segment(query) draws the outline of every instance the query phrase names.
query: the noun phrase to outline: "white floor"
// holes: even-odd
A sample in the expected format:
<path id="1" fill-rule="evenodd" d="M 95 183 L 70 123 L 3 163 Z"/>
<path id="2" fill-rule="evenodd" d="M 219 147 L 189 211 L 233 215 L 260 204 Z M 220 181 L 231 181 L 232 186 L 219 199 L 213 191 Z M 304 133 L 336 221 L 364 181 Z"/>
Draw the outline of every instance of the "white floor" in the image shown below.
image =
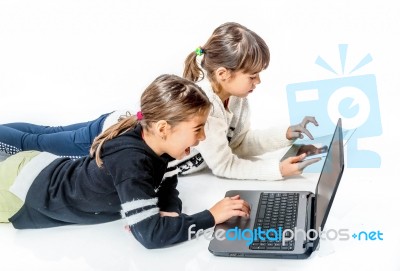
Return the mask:
<path id="1" fill-rule="evenodd" d="M 384 237 L 383 241 L 333 240 L 322 240 L 319 250 L 306 260 L 278 260 L 216 257 L 208 251 L 208 241 L 203 238 L 187 242 L 163 249 L 148 250 L 143 247 L 126 231 L 122 220 L 99 225 L 83 226 L 73 226 L 36 230 L 16 230 L 9 224 L 0 224 L 0 244 L 1 270 L 36 270 L 40 271 L 69 270 L 101 271 L 118 270 L 244 270 L 252 269 L 271 270 L 378 270 L 383 266 L 388 270 L 400 270 L 400 261 L 398 257 L 398 246 L 400 239 L 395 222 L 400 209 L 396 199 L 397 192 L 396 185 L 381 169 L 346 169 L 326 225 L 327 229 L 347 228 L 351 231 L 382 231 Z M 183 204 L 183 212 L 190 214 L 209 208 L 223 196 L 226 190 L 237 189 L 301 190 L 314 191 L 318 178 L 318 173 L 305 173 L 301 176 L 283 181 L 272 182 L 252 181 L 236 181 L 217 178 L 206 171 L 199 174 L 181 178 L 178 187 Z"/>

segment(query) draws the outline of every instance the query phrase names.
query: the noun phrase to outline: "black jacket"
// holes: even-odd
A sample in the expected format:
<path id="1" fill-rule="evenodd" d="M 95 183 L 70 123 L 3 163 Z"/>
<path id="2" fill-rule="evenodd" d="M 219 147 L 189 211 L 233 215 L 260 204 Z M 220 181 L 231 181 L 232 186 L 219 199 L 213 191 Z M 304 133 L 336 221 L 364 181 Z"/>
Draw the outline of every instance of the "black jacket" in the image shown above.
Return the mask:
<path id="1" fill-rule="evenodd" d="M 88 156 L 75 160 L 64 158 L 58 158 L 51 163 L 36 177 L 29 190 L 23 207 L 10 220 L 15 228 L 22 229 L 51 227 L 74 224 L 94 224 L 112 221 L 125 217 L 131 231 L 138 241 L 148 248 L 156 248 L 180 242 L 188 239 L 188 228 L 192 225 L 196 225 L 192 230 L 208 228 L 214 226 L 214 219 L 208 210 L 190 216 L 180 213 L 182 205 L 176 189 L 177 183 L 177 170 L 173 168 L 167 168 L 168 163 L 174 159 L 166 154 L 159 156 L 148 147 L 141 137 L 142 127 L 138 126 L 105 143 L 102 150 L 103 167 L 99 168 L 96 164 L 94 159 Z M 158 211 L 179 212 L 179 217 L 161 217 Z"/>

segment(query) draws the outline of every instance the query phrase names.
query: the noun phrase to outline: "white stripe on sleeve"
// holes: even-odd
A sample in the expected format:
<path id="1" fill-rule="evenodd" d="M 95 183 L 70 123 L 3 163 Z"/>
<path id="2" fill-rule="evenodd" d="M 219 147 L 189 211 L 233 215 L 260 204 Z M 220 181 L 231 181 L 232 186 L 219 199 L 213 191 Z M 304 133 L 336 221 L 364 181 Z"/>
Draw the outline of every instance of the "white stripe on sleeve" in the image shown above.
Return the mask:
<path id="1" fill-rule="evenodd" d="M 141 212 L 127 217 L 126 218 L 128 225 L 134 225 L 150 217 L 159 213 L 159 209 L 158 207 L 154 207 L 154 208 L 144 211 Z"/>
<path id="2" fill-rule="evenodd" d="M 163 179 L 166 178 L 168 178 L 178 174 L 179 173 L 179 169 L 177 168 L 173 170 L 165 173 L 163 177 Z"/>

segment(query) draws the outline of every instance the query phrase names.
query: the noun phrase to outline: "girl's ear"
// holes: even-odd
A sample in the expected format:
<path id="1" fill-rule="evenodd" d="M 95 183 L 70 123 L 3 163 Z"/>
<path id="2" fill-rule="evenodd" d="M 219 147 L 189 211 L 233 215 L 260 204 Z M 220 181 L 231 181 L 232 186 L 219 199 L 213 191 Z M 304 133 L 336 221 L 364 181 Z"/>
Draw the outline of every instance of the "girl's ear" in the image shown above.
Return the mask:
<path id="1" fill-rule="evenodd" d="M 224 67 L 220 67 L 216 69 L 215 73 L 216 79 L 219 81 L 217 82 L 222 82 L 227 80 L 228 78 L 229 80 L 230 75 L 230 71 Z"/>
<path id="2" fill-rule="evenodd" d="M 165 120 L 161 120 L 157 122 L 154 125 L 156 135 L 161 138 L 164 139 L 166 138 L 169 128 L 169 124 Z"/>

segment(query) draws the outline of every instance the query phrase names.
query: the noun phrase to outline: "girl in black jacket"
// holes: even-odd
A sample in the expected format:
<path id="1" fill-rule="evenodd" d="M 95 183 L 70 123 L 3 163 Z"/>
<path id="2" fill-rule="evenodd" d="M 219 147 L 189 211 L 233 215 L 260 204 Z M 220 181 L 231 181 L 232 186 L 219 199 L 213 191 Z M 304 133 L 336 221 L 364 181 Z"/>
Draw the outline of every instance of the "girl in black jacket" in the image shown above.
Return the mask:
<path id="1" fill-rule="evenodd" d="M 162 75 L 149 85 L 141 96 L 141 111 L 113 125 L 94 140 L 89 155 L 75 160 L 68 158 L 61 158 L 50 153 L 33 151 L 17 153 L 0 163 L 0 222 L 10 221 L 16 229 L 41 228 L 75 224 L 96 224 L 124 218 L 136 239 L 148 248 L 157 248 L 187 240 L 189 226 L 191 233 L 199 229 L 206 229 L 235 216 L 249 216 L 249 204 L 238 197 L 225 198 L 209 209 L 193 215 L 181 214 L 182 205 L 176 189 L 177 183 L 177 169 L 166 167 L 170 161 L 182 158 L 190 153 L 190 148 L 205 139 L 204 128 L 211 105 L 210 101 L 200 87 L 189 81 L 173 75 Z"/>

